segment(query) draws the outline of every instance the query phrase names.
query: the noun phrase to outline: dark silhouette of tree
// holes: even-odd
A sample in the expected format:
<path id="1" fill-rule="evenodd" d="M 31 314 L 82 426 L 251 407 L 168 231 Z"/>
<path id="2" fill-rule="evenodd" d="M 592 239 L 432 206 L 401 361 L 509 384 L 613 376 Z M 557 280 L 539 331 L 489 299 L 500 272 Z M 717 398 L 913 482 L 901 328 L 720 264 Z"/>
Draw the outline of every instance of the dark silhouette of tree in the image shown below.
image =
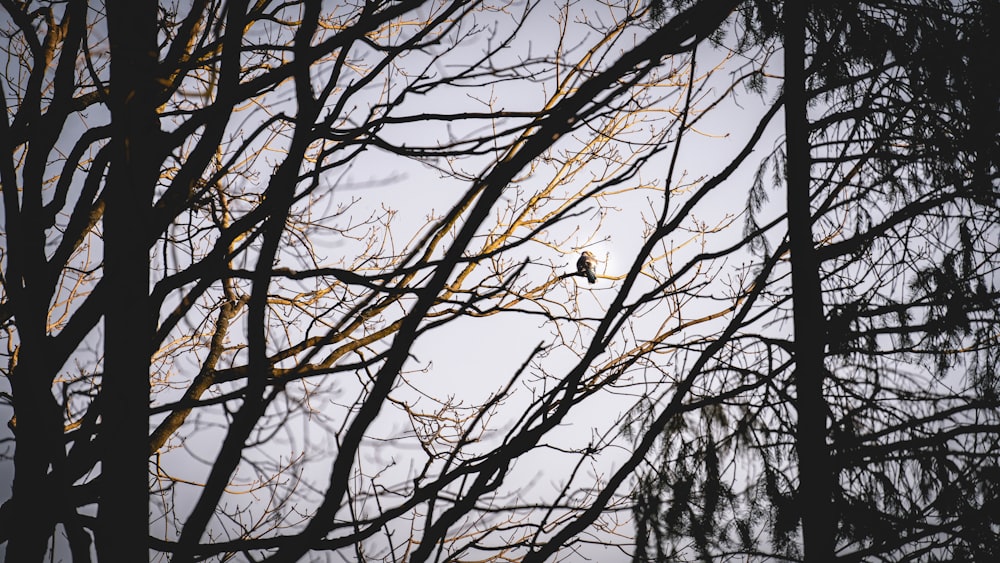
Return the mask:
<path id="1" fill-rule="evenodd" d="M 823 319 L 823 300 L 818 260 L 813 230 L 811 166 L 806 71 L 806 36 L 807 8 L 805 2 L 783 2 L 782 7 L 782 44 L 784 75 L 783 89 L 785 148 L 785 188 L 787 203 L 787 234 L 790 268 L 792 317 L 794 332 L 789 348 L 794 360 L 794 405 L 796 413 L 795 446 L 798 474 L 796 501 L 800 506 L 803 556 L 806 561 L 830 560 L 835 548 L 835 518 L 829 507 L 833 482 L 826 433 L 827 411 L 823 388 L 826 377 L 824 358 L 825 339 L 816 332 L 815 323 Z"/>
<path id="2" fill-rule="evenodd" d="M 602 520 L 623 497 L 631 470 L 618 470 L 609 483 L 588 477 L 588 466 L 618 456 L 620 414 L 602 421 L 604 436 L 554 438 L 586 405 L 607 397 L 644 397 L 634 373 L 674 341 L 702 340 L 682 330 L 727 316 L 748 296 L 749 284 L 692 316 L 663 313 L 680 322 L 647 326 L 641 315 L 692 300 L 721 253 L 679 254 L 670 246 L 703 245 L 734 220 L 692 221 L 689 212 L 738 167 L 733 163 L 711 181 L 642 178 L 678 134 L 675 117 L 711 100 L 683 96 L 688 86 L 710 75 L 690 76 L 685 54 L 727 18 L 736 1 L 707 0 L 650 32 L 641 7 L 577 25 L 570 9 L 531 4 L 516 13 L 490 4 L 370 2 L 354 7 L 315 3 L 223 2 L 95 4 L 81 1 L 32 5 L 4 1 L 7 66 L 3 87 L 4 290 L 2 308 L 7 344 L 13 488 L 2 509 L 4 548 L 12 560 L 41 560 L 48 550 L 82 560 L 141 557 L 176 560 L 240 557 L 294 560 L 348 552 L 361 559 L 422 559 L 487 552 L 541 558 L 578 547 L 595 534 L 605 545 L 629 544 Z M 450 327 L 494 318 L 537 326 L 531 346 L 493 336 L 490 346 L 521 366 L 503 375 L 483 361 L 473 367 L 485 379 L 475 399 L 436 391 L 414 373 L 431 371 L 420 345 Z M 603 239 L 617 200 L 672 190 L 684 205 L 636 222 L 643 244 L 618 243 L 619 266 L 598 255 L 602 279 L 622 287 L 607 304 L 576 287 L 575 255 Z M 549 452 L 572 461 L 545 503 L 502 491 L 518 460 L 532 465 Z M 402 184 L 403 173 L 431 169 L 458 195 L 416 227 L 399 225 L 391 201 L 441 197 L 434 186 Z M 554 16 L 555 34 L 542 54 L 528 50 L 529 27 Z M 396 190 L 381 208 L 351 195 L 356 185 Z M 137 490 L 139 447 L 145 451 L 147 483 Z"/>
<path id="3" fill-rule="evenodd" d="M 108 94 L 110 121 L 109 155 L 104 193 L 102 282 L 123 306 L 106 306 L 104 313 L 104 371 L 101 378 L 101 430 L 94 439 L 101 465 L 101 475 L 97 481 L 99 499 L 95 535 L 100 560 L 122 559 L 140 561 L 148 557 L 148 432 L 150 385 L 148 375 L 153 348 L 154 316 L 149 297 L 150 253 L 145 231 L 152 217 L 152 203 L 164 148 L 156 106 L 161 88 L 157 83 L 156 29 L 157 15 L 156 4 L 120 1 L 107 3 L 110 87 Z M 69 25 L 85 29 L 81 2 Z"/>
<path id="4" fill-rule="evenodd" d="M 972 552 L 996 550 L 983 531 L 991 526 L 983 516 L 989 497 L 967 485 L 995 472 L 996 463 L 982 457 L 997 444 L 995 384 L 985 384 L 981 369 L 995 364 L 996 293 L 995 278 L 996 248 L 985 240 L 996 239 L 996 139 L 991 149 L 980 142 L 966 144 L 981 124 L 997 118 L 969 110 L 978 104 L 966 90 L 966 65 L 980 57 L 971 38 L 982 35 L 991 10 L 984 4 L 916 3 L 900 7 L 893 18 L 871 16 L 867 27 L 877 43 L 869 51 L 892 54 L 869 64 L 881 72 L 842 91 L 843 99 L 872 100 L 873 111 L 863 120 L 846 120 L 847 103 L 830 112 L 822 121 L 828 132 L 820 153 L 824 174 L 820 178 L 841 190 L 840 205 L 827 195 L 820 208 L 827 216 L 823 230 L 830 232 L 837 209 L 858 209 L 857 219 L 845 238 L 821 250 L 829 272 L 828 286 L 846 288 L 829 301 L 827 337 L 832 372 L 830 440 L 838 457 L 841 489 L 835 499 L 845 517 L 844 556 L 862 559 L 883 552 L 887 558 L 966 559 Z M 858 123 L 860 144 L 831 131 Z M 960 489 L 967 489 L 965 506 L 950 506 L 946 499 Z M 874 274 L 862 283 L 847 284 L 856 271 Z M 958 54 L 956 60 L 945 63 L 942 52 Z M 910 405 L 909 416 L 901 416 L 898 404 Z"/>
<path id="5" fill-rule="evenodd" d="M 728 400 L 724 413 L 702 417 L 719 425 L 672 448 L 639 483 L 636 510 L 647 559 L 683 556 L 714 560 L 728 556 L 813 560 L 987 560 L 995 555 L 997 520 L 987 515 L 994 505 L 991 481 L 997 470 L 996 368 L 996 251 L 997 225 L 997 91 L 992 73 L 983 73 L 982 48 L 995 27 L 996 9 L 987 3 L 906 2 L 891 5 L 776 3 L 743 4 L 738 49 L 783 49 L 784 142 L 762 164 L 750 196 L 752 214 L 746 231 L 757 233 L 768 210 L 768 183 L 786 193 L 788 230 L 755 245 L 766 256 L 788 251 L 790 279 L 780 278 L 766 292 L 773 307 L 758 314 L 762 320 L 793 319 L 794 335 L 762 331 L 758 364 L 743 360 L 774 384 L 763 394 Z M 718 484 L 720 470 L 741 463 L 752 476 L 741 490 L 736 479 Z"/>
<path id="6" fill-rule="evenodd" d="M 0 406 L 11 417 L 0 466 L 14 470 L 10 496 L 0 508 L 0 541 L 9 560 L 301 561 L 552 560 L 878 559 L 986 557 L 993 548 L 996 460 L 996 78 L 981 76 L 996 14 L 985 4 L 822 5 L 710 0 L 665 3 L 307 2 L 1 2 L 6 72 L 2 83 L 3 294 L 0 300 L 9 387 Z M 584 284 L 576 263 L 584 249 L 593 254 L 597 280 Z M 962 54 L 957 64 L 940 57 L 949 47 Z"/>

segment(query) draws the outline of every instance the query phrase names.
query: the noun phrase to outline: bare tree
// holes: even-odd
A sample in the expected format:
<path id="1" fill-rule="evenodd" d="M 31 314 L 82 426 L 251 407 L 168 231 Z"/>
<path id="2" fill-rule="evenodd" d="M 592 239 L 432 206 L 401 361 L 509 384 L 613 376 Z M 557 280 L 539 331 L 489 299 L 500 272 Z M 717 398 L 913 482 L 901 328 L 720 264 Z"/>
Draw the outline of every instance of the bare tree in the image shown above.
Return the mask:
<path id="1" fill-rule="evenodd" d="M 4 296 L 14 479 L 2 526 L 8 557 L 25 562 L 68 549 L 74 560 L 107 559 L 149 553 L 178 561 L 235 556 L 289 560 L 347 554 L 366 560 L 490 557 L 540 559 L 595 543 L 628 552 L 628 482 L 659 434 L 684 408 L 704 365 L 747 312 L 761 285 L 750 276 L 724 283 L 725 294 L 711 294 L 722 264 L 741 244 L 716 245 L 741 210 L 698 218 L 694 212 L 740 167 L 752 140 L 727 165 L 688 177 L 679 163 L 678 143 L 725 94 L 705 86 L 724 57 L 696 73 L 689 53 L 727 18 L 736 1 L 708 0 L 653 28 L 641 5 L 610 5 L 577 14 L 571 4 L 510 6 L 463 2 L 378 2 L 325 8 L 319 3 L 177 2 L 143 7 L 125 3 L 5 3 L 4 162 Z M 634 407 L 665 383 L 676 386 L 673 399 L 636 443 L 622 430 Z M 581 286 L 575 257 L 587 247 L 599 258 L 599 287 Z M 148 485 L 138 492 L 136 465 L 146 456 Z M 529 467 L 561 469 L 534 476 Z"/>
<path id="2" fill-rule="evenodd" d="M 934 2 L 903 3 L 896 22 L 868 4 L 857 9 L 724 0 L 644 3 L 324 2 L 21 2 L 2 0 L 5 62 L 0 179 L 4 200 L 2 301 L 10 420 L 1 467 L 13 467 L 13 487 L 0 512 L 0 537 L 9 560 L 39 561 L 49 553 L 78 560 L 470 560 L 807 558 L 811 560 L 988 555 L 996 458 L 996 197 L 995 81 L 982 78 L 975 45 L 990 44 L 990 11 L 975 4 L 951 11 Z M 970 55 L 957 71 L 933 58 L 934 41 L 952 41 Z M 584 249 L 595 256 L 595 283 L 575 265 Z M 908 32 L 927 39 L 926 49 L 911 49 Z"/>

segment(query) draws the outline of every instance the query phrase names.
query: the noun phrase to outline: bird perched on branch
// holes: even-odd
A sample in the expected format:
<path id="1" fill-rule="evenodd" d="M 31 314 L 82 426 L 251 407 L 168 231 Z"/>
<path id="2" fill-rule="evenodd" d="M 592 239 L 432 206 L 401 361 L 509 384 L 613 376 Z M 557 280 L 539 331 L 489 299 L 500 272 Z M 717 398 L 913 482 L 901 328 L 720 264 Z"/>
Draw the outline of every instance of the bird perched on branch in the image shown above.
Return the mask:
<path id="1" fill-rule="evenodd" d="M 592 284 L 596 282 L 596 271 L 595 273 L 596 260 L 591 252 L 585 250 L 581 255 L 577 262 L 578 273 L 587 277 L 589 283 Z"/>

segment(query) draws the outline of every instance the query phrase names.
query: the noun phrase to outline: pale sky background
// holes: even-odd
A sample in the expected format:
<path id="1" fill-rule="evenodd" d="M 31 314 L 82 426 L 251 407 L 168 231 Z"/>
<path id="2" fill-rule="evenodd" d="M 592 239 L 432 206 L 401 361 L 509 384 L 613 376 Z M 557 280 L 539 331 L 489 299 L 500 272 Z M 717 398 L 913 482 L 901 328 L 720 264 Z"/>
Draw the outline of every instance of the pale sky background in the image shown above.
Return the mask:
<path id="1" fill-rule="evenodd" d="M 436 397 L 450 396 L 470 406 L 502 387 L 536 344 L 554 340 L 553 328 L 532 315 L 501 315 L 488 319 L 457 320 L 422 337 L 414 347 L 412 368 L 427 369 L 424 373 L 407 375 L 425 392 Z M 360 198 L 351 215 L 361 219 L 387 205 L 396 211 L 391 232 L 398 251 L 425 222 L 428 215 L 444 213 L 468 187 L 468 182 L 441 177 L 437 171 L 408 160 L 380 155 L 371 150 L 356 161 L 342 178 L 337 170 L 330 174 L 334 202 Z M 579 249 L 590 248 L 601 262 L 597 273 L 611 277 L 624 275 L 642 241 L 642 217 L 655 217 L 662 204 L 656 192 L 645 190 L 616 197 L 616 210 L 607 216 L 592 240 L 587 235 L 596 216 L 589 212 L 558 227 L 562 229 L 580 228 L 580 235 L 565 244 L 566 254 L 539 244 L 524 244 L 510 253 L 517 261 L 532 260 L 526 276 L 539 283 L 551 275 L 574 270 Z M 774 92 L 770 91 L 764 100 L 739 88 L 732 98 L 697 126 L 700 135 L 689 135 L 683 143 L 678 173 L 690 180 L 714 174 L 727 165 L 755 125 Z M 582 445 L 593 439 L 595 429 L 613 421 L 635 401 L 632 397 L 604 397 L 579 412 L 554 439 Z M 701 205 L 692 220 L 713 224 L 743 209 L 758 158 L 753 156 L 746 167 Z M 538 451 L 516 464 L 509 483 L 530 482 L 536 489 L 523 488 L 520 494 L 543 493 L 563 480 L 561 458 Z M 581 315 L 601 316 L 617 291 L 618 281 L 602 278 L 590 287 L 579 277 L 563 279 L 564 295 L 576 300 Z M 558 32 L 551 14 L 537 13 L 509 53 L 511 59 L 523 54 L 528 43 L 533 53 L 551 52 Z M 494 98 L 496 107 L 507 109 L 537 109 L 549 94 L 539 86 L 502 84 L 483 94 Z M 480 103 L 460 94 L 418 102 L 425 111 L 455 111 L 456 106 L 482 110 Z M 422 452 L 382 447 L 367 450 L 371 466 L 391 458 L 397 459 L 401 479 L 405 477 L 407 456 L 422 457 Z M 306 424 L 286 439 L 310 453 L 318 453 L 326 437 Z M 221 435 L 206 430 L 186 446 L 198 457 L 211 460 Z M 198 481 L 205 475 L 205 465 L 176 457 L 167 463 L 176 476 Z M 396 409 L 386 408 L 373 433 L 396 434 L 409 428 Z M 637 181 L 663 183 L 669 151 L 646 166 Z M 492 422 L 503 429 L 506 420 L 520 415 L 516 400 L 529 400 L 531 389 L 523 387 Z M 409 127 L 405 133 L 417 142 L 446 134 L 437 123 Z M 475 56 L 487 45 L 485 36 L 450 53 L 452 63 Z M 742 218 L 709 241 L 718 249 L 741 236 Z M 574 361 L 573 351 L 561 347 L 545 360 L 547 369 L 555 370 Z M 342 255 L 349 264 L 353 251 L 349 243 L 320 249 L 334 266 Z M 11 462 L 0 463 L 0 503 L 10 497 Z M 714 76 L 707 92 L 711 98 L 721 94 L 731 77 L 725 69 Z M 720 58 L 705 47 L 699 53 L 698 71 L 705 71 Z M 319 484 L 325 483 L 331 459 L 308 466 Z M 602 10 L 597 2 L 574 3 L 572 10 L 586 9 L 593 18 Z M 345 401 L 352 385 L 326 378 L 328 389 L 342 388 Z M 725 264 L 716 281 L 722 284 L 740 265 Z M 89 124 L 80 124 L 63 135 L 68 144 Z M 414 405 L 433 410 L 431 401 L 413 396 Z M 758 147 L 771 149 L 775 138 L 773 131 Z M 771 209 L 781 210 L 780 194 L 772 193 Z M 663 323 L 662 315 L 648 319 L 650 329 Z M 0 440 L 10 439 L 9 429 L 0 426 Z M 10 408 L 0 407 L 3 423 L 9 418 Z M 1 380 L 0 391 L 9 392 L 9 381 Z M 632 39 L 622 39 L 621 48 L 632 47 Z M 233 127 L 243 123 L 244 116 L 234 116 Z M 530 194 L 532 180 L 520 184 Z M 696 316 L 698 311 L 683 311 L 685 318 Z M 98 112 L 90 112 L 91 123 L 99 120 Z M 0 447 L 8 451 L 13 447 L 5 440 Z M 510 9 L 516 12 L 523 3 L 517 1 Z M 538 179 L 548 179 L 543 167 Z M 730 69 L 744 61 L 730 61 Z M 606 552 L 599 560 L 612 561 Z M 608 467 L 593 467 L 596 474 Z M 510 25 L 502 17 L 497 25 Z M 154 526 L 153 535 L 163 533 Z M 177 499 L 183 504 L 186 492 Z"/>

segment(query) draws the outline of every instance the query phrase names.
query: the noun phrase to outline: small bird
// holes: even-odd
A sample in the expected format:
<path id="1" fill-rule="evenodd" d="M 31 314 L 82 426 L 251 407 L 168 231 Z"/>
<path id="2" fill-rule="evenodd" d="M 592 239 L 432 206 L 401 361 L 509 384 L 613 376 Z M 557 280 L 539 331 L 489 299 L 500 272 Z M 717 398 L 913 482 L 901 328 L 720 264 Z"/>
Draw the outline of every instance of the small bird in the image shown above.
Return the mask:
<path id="1" fill-rule="evenodd" d="M 586 276 L 590 284 L 596 283 L 596 277 L 595 268 L 596 260 L 590 251 L 584 251 L 581 255 L 577 262 L 578 272 Z"/>

